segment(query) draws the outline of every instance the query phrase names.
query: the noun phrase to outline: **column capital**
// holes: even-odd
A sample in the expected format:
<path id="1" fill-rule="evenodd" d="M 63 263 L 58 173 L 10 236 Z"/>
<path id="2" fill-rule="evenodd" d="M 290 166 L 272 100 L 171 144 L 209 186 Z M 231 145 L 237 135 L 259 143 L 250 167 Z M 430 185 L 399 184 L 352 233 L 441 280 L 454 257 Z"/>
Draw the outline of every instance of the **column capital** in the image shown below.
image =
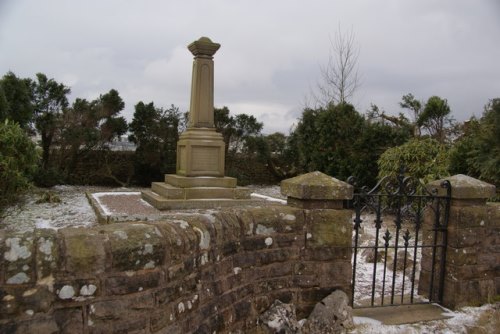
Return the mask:
<path id="1" fill-rule="evenodd" d="M 192 54 L 196 57 L 213 57 L 213 56 L 220 47 L 220 44 L 212 42 L 208 37 L 202 37 L 197 40 L 193 42 L 188 45 L 188 48 Z"/>

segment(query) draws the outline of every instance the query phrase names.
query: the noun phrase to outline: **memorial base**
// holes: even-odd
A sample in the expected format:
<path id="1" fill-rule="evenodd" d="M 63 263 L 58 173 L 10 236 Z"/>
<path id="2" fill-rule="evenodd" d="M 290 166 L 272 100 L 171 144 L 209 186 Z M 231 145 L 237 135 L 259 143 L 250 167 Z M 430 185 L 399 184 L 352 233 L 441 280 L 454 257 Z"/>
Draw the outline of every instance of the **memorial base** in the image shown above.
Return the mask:
<path id="1" fill-rule="evenodd" d="M 252 200 L 250 196 L 251 192 L 248 188 L 236 186 L 236 179 L 229 177 L 187 177 L 178 175 L 168 174 L 165 177 L 165 182 L 153 182 L 150 190 L 142 191 L 142 198 L 156 208 L 160 210 L 183 209 L 202 209 L 233 206 L 253 205 L 261 203 L 261 200 Z"/>
<path id="2" fill-rule="evenodd" d="M 216 128 L 189 128 L 180 135 L 177 145 L 177 167 L 176 169 L 177 175 L 192 177 L 205 176 L 220 177 L 224 177 L 224 162 L 225 146 L 222 135 L 214 130 Z"/>

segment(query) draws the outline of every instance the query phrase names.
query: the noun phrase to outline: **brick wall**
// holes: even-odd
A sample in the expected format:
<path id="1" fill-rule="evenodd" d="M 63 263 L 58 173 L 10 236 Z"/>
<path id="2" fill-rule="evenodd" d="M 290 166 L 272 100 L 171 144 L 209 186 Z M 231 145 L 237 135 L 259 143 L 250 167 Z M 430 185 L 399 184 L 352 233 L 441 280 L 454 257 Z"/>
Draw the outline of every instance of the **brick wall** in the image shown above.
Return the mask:
<path id="1" fill-rule="evenodd" d="M 173 333 L 246 331 L 255 327 L 257 317 L 276 299 L 297 304 L 300 316 L 306 316 L 315 304 L 335 289 L 350 291 L 351 271 L 351 213 L 346 210 L 307 210 L 285 206 L 225 210 L 208 214 L 191 214 L 160 222 L 119 223 L 84 229 L 38 230 L 33 233 L 19 235 L 0 231 L 0 316 L 0 333 L 112 333 L 116 332 L 139 333 Z"/>

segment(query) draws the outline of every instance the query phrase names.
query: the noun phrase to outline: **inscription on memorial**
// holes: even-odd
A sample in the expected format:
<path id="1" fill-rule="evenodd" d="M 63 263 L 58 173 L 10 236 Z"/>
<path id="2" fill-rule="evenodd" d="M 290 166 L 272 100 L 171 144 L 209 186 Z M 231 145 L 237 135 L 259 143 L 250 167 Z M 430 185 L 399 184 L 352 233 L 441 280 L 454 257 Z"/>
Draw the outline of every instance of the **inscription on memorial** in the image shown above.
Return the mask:
<path id="1" fill-rule="evenodd" d="M 219 159 L 220 149 L 219 147 L 193 146 L 192 149 L 192 170 L 197 172 L 206 171 L 215 171 L 219 170 Z"/>

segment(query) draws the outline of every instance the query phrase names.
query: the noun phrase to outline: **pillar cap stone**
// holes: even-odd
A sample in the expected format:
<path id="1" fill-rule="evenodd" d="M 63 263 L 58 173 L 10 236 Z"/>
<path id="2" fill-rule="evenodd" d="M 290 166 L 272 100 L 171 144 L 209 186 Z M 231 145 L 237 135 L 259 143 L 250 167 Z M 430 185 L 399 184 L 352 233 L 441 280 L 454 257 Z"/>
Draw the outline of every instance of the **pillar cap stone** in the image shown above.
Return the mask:
<path id="1" fill-rule="evenodd" d="M 349 184 L 327 175 L 318 171 L 316 171 L 281 181 L 281 193 L 285 196 L 303 200 L 336 200 L 353 199 L 353 187 Z"/>
<path id="2" fill-rule="evenodd" d="M 197 40 L 193 42 L 188 45 L 188 48 L 194 56 L 207 56 L 212 57 L 220 47 L 220 44 L 212 42 L 208 37 L 202 37 Z"/>
<path id="3" fill-rule="evenodd" d="M 487 199 L 496 196 L 496 187 L 493 185 L 463 174 L 459 174 L 440 180 L 433 181 L 426 185 L 427 190 L 437 189 L 440 196 L 446 196 L 446 190 L 440 186 L 444 180 L 449 181 L 451 186 L 451 197 L 454 199 L 461 199 L 465 200 L 468 199 L 472 200 L 483 199 Z"/>

